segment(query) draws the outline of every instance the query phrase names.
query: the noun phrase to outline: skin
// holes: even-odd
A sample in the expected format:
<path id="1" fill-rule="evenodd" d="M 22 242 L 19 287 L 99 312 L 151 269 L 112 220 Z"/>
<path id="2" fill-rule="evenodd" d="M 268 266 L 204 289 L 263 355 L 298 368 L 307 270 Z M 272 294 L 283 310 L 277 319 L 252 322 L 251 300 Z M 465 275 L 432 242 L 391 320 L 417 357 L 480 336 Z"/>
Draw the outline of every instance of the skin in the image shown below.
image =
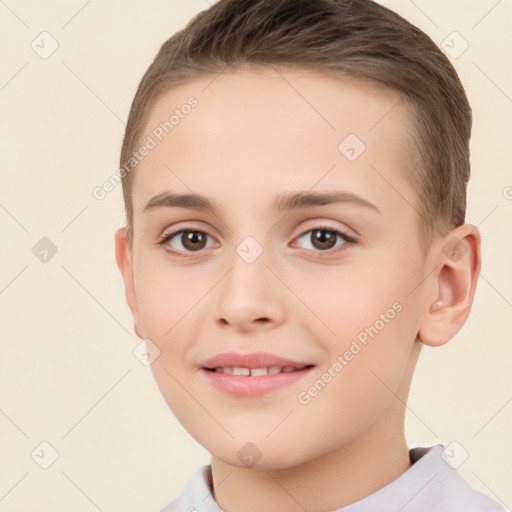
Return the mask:
<path id="1" fill-rule="evenodd" d="M 467 223 L 435 239 L 427 255 L 420 250 L 417 194 L 405 178 L 410 146 L 406 114 L 393 92 L 306 69 L 229 70 L 216 77 L 206 76 L 167 91 L 154 105 L 144 131 L 144 138 L 193 94 L 199 104 L 138 166 L 133 192 L 134 218 L 134 249 L 127 246 L 125 227 L 115 232 L 116 256 L 137 335 L 156 344 L 161 352 L 150 368 L 169 407 L 189 433 L 210 452 L 215 499 L 224 511 L 331 511 L 364 498 L 397 478 L 410 467 L 404 428 L 405 403 L 421 345 L 439 346 L 450 340 L 464 324 L 471 308 L 480 266 L 480 232 Z M 264 351 L 316 365 L 311 376 L 259 398 L 233 398 L 212 387 L 199 367 L 202 360 L 230 350 L 242 352 Z M 364 328 L 372 325 L 397 301 L 403 309 L 306 405 L 296 398 L 326 372 Z M 276 193 L 344 190 L 373 202 L 380 212 L 352 203 L 336 203 L 283 212 L 270 208 Z M 202 194 L 219 205 L 215 213 L 176 207 L 163 207 L 143 213 L 148 200 L 164 192 Z M 162 235 L 179 229 L 206 232 L 208 242 L 185 246 L 180 233 L 164 246 L 156 244 Z M 367 149 L 352 163 L 337 148 L 349 132 L 358 135 Z M 346 232 L 357 240 L 352 244 L 337 236 L 334 248 L 319 245 L 316 228 L 326 226 Z M 252 264 L 237 255 L 236 248 L 250 234 L 264 250 Z M 263 454 L 255 465 L 248 468 L 236 454 L 250 441 Z M 460 258 L 449 257 L 443 248 L 452 237 L 459 239 Z M 165 249 L 181 252 L 183 258 Z"/>

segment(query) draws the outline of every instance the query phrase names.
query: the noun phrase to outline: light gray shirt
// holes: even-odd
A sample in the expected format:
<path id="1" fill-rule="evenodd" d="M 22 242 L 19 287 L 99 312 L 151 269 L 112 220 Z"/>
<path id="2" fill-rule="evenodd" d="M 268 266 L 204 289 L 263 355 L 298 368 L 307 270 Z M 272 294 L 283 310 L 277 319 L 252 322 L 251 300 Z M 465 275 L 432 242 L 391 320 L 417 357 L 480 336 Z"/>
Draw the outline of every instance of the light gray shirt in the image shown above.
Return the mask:
<path id="1" fill-rule="evenodd" d="M 440 444 L 431 447 L 419 447 L 410 449 L 409 453 L 412 466 L 404 473 L 384 487 L 364 498 L 347 506 L 337 509 L 332 512 L 505 512 L 507 511 L 486 495 L 471 488 L 455 469 L 442 458 L 444 446 Z M 212 496 L 212 486 L 211 465 L 204 465 L 197 469 L 188 482 L 180 497 L 165 507 L 161 512 L 223 512 Z"/>

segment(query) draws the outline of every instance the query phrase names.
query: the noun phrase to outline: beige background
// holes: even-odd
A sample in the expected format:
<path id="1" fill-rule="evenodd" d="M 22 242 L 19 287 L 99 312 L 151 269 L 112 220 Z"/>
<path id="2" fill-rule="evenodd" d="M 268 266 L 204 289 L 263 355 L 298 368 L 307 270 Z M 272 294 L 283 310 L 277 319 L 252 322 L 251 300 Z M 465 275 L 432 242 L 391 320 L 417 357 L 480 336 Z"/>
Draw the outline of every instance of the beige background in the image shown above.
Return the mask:
<path id="1" fill-rule="evenodd" d="M 209 462 L 208 453 L 187 435 L 164 403 L 149 370 L 132 353 L 138 343 L 114 257 L 114 230 L 124 223 L 121 186 L 99 202 L 91 192 L 116 171 L 125 121 L 138 82 L 161 44 L 194 14 L 208 6 L 205 0 L 130 1 L 112 0 L 35 1 L 7 0 L 0 2 L 0 32 L 3 38 L 0 73 L 1 151 L 0 226 L 2 237 L 0 276 L 0 511 L 157 511 L 179 494 L 194 469 Z M 427 32 L 439 44 L 455 30 L 470 44 L 467 50 L 453 61 L 467 90 L 475 114 L 472 147 L 473 175 L 469 190 L 468 221 L 478 225 L 483 235 L 483 266 L 472 316 L 459 334 L 445 347 L 424 350 L 413 382 L 406 423 L 409 446 L 458 442 L 470 456 L 458 469 L 471 485 L 512 508 L 512 342 L 509 330 L 512 307 L 511 235 L 512 203 L 511 147 L 512 79 L 510 68 L 512 44 L 512 2 L 508 0 L 453 1 L 389 0 L 388 5 Z M 43 237 L 49 238 L 59 251 L 44 264 L 31 250 Z M 59 43 L 57 51 L 44 60 L 31 46 L 32 40 L 39 52 L 51 49 L 51 38 L 38 35 L 45 30 Z M 39 464 L 51 461 L 51 447 L 58 452 L 58 459 L 45 470 Z M 447 42 L 460 51 L 462 39 L 451 35 Z"/>

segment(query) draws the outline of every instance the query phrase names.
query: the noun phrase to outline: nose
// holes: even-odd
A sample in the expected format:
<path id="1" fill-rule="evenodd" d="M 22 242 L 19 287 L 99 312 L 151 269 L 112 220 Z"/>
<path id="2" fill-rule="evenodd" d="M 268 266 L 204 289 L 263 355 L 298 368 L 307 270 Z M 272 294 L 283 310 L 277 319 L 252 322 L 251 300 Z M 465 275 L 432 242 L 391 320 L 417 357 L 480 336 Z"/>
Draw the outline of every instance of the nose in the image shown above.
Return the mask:
<path id="1" fill-rule="evenodd" d="M 216 321 L 224 328 L 230 326 L 236 330 L 246 332 L 257 329 L 271 329 L 281 324 L 285 317 L 285 288 L 276 276 L 274 270 L 269 268 L 270 261 L 266 254 L 265 250 L 255 259 L 248 258 L 244 248 L 239 246 L 229 261 L 229 271 L 221 281 L 216 299 Z"/>

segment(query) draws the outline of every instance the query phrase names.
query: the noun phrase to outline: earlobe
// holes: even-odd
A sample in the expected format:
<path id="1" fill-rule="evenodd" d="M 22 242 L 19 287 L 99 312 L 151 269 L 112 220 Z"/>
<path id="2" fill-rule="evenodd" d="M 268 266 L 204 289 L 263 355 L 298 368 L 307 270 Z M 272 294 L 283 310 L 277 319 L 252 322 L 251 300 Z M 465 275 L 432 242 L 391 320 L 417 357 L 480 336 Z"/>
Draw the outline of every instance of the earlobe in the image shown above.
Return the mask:
<path id="1" fill-rule="evenodd" d="M 134 329 L 136 334 L 139 338 L 144 339 L 140 325 L 140 321 L 136 294 L 134 281 L 133 260 L 131 252 L 127 242 L 127 227 L 116 229 L 115 236 L 115 251 L 116 261 L 124 282 L 125 288 L 125 297 L 132 314 L 134 321 Z"/>
<path id="2" fill-rule="evenodd" d="M 481 238 L 477 227 L 469 224 L 465 224 L 455 229 L 443 238 L 437 249 L 438 268 L 431 276 L 426 285 L 431 288 L 430 298 L 427 302 L 423 319 L 418 335 L 419 340 L 426 345 L 435 346 L 443 345 L 453 338 L 465 323 L 471 309 L 481 266 L 480 244 Z"/>

